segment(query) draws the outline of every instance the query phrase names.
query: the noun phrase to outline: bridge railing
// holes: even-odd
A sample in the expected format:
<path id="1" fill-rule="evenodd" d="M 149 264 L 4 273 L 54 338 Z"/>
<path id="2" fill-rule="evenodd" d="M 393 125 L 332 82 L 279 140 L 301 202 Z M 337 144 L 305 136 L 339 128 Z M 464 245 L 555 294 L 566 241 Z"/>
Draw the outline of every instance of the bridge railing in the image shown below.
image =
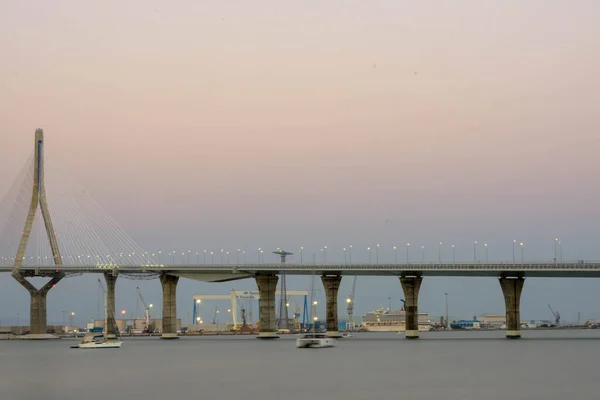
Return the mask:
<path id="1" fill-rule="evenodd" d="M 242 272 L 247 271 L 251 272 L 262 271 L 330 271 L 343 270 L 350 271 L 355 270 L 384 271 L 431 271 L 476 270 L 480 271 L 484 270 L 493 271 L 497 270 L 510 271 L 537 270 L 587 270 L 600 269 L 600 261 L 591 261 L 577 260 L 579 261 L 558 262 L 546 261 L 522 263 L 502 262 L 478 263 L 417 263 L 385 264 L 327 264 L 315 265 L 286 263 L 252 264 L 183 264 L 179 265 L 159 264 L 126 265 L 118 264 L 103 264 L 62 266 L 58 267 L 49 265 L 39 266 L 22 266 L 23 270 L 53 271 L 51 270 L 86 272 L 113 271 L 123 270 L 144 272 L 167 271 L 223 271 Z M 0 266 L 0 271 L 10 271 L 13 266 Z"/>

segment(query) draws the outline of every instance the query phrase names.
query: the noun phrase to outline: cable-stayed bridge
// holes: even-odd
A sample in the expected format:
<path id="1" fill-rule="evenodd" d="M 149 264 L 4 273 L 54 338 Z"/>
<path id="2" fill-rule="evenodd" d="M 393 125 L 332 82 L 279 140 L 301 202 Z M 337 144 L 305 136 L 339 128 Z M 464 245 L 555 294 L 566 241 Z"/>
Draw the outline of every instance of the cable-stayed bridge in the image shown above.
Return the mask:
<path id="1" fill-rule="evenodd" d="M 525 277 L 600 277 L 600 263 L 580 260 L 569 262 L 558 261 L 487 263 L 477 262 L 372 264 L 292 263 L 178 264 L 163 264 L 133 241 L 85 190 L 77 186 L 48 199 L 46 192 L 44 165 L 44 133 L 39 128 L 35 133 L 34 150 L 15 179 L 0 205 L 0 272 L 8 272 L 31 294 L 29 338 L 48 338 L 46 326 L 46 297 L 48 292 L 64 278 L 85 273 L 103 273 L 107 284 L 107 301 L 109 312 L 114 319 L 115 301 L 114 289 L 118 276 L 133 279 L 160 279 L 163 291 L 163 338 L 176 338 L 176 286 L 180 277 L 212 282 L 219 282 L 254 277 L 260 292 L 260 338 L 275 338 L 275 292 L 279 276 L 317 274 L 321 276 L 327 299 L 327 321 L 328 333 L 335 336 L 337 332 L 337 294 L 342 277 L 362 275 L 399 277 L 404 292 L 406 304 L 406 338 L 418 338 L 418 292 L 424 276 L 485 276 L 498 278 L 505 298 L 507 321 L 507 337 L 520 337 L 519 300 Z M 28 280 L 32 277 L 45 277 L 50 280 L 38 289 Z M 107 326 L 108 335 L 115 335 L 114 321 Z"/>

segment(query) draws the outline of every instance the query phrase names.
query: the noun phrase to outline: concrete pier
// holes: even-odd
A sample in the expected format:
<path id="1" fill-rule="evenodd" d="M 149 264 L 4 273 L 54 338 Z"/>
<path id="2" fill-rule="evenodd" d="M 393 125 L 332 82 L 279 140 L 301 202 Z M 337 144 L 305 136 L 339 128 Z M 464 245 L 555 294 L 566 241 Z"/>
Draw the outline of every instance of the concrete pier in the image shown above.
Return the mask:
<path id="1" fill-rule="evenodd" d="M 117 277 L 117 275 L 112 273 L 104 273 L 104 277 L 106 282 L 107 288 L 106 298 L 107 316 L 107 326 L 103 329 L 106 329 L 106 337 L 111 339 L 116 337 L 116 317 L 115 312 L 116 308 L 115 295 L 115 288 Z"/>
<path id="2" fill-rule="evenodd" d="M 275 294 L 277 286 L 278 278 L 276 275 L 268 274 L 270 275 L 258 275 L 254 277 L 256 281 L 260 295 L 259 304 L 260 309 L 259 312 L 260 326 L 259 339 L 269 339 L 278 338 L 275 328 L 276 326 L 275 301 Z"/>
<path id="3" fill-rule="evenodd" d="M 323 275 L 321 278 L 324 288 L 326 297 L 326 306 L 327 336 L 332 337 L 341 337 L 338 331 L 338 309 L 337 304 L 338 292 L 341 281 L 341 276 L 334 275 L 330 276 Z"/>
<path id="4" fill-rule="evenodd" d="M 416 339 L 419 337 L 418 314 L 418 296 L 423 277 L 419 276 L 402 276 L 400 279 L 405 298 L 405 313 L 406 317 L 405 324 L 406 328 L 405 335 L 406 339 Z"/>
<path id="5" fill-rule="evenodd" d="M 18 271 L 12 275 L 21 285 L 27 289 L 30 295 L 30 333 L 20 338 L 23 339 L 58 339 L 58 336 L 47 333 L 47 316 L 46 301 L 48 292 L 52 288 L 62 279 L 62 275 L 56 276 L 50 279 L 42 288 L 37 289 Z"/>
<path id="6" fill-rule="evenodd" d="M 506 337 L 512 339 L 516 339 L 521 337 L 520 324 L 520 298 L 525 279 L 522 277 L 502 277 L 498 279 L 504 296 L 506 312 Z"/>
<path id="7" fill-rule="evenodd" d="M 163 293 L 162 320 L 163 327 L 162 332 L 162 339 L 178 339 L 177 332 L 177 318 L 176 295 L 176 290 L 179 277 L 170 275 L 161 275 L 160 278 Z"/>

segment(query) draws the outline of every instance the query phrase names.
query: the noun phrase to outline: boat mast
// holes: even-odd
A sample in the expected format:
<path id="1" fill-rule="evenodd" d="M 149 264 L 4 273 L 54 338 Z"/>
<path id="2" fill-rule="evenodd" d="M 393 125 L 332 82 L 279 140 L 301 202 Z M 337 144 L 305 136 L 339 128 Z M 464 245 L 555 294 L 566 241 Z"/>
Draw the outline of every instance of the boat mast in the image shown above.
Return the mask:
<path id="1" fill-rule="evenodd" d="M 107 294 L 105 291 L 104 300 L 104 326 L 103 333 L 104 339 L 107 339 L 108 326 L 108 322 L 107 299 Z"/>
<path id="2" fill-rule="evenodd" d="M 314 288 L 315 274 L 315 270 L 313 267 L 311 278 L 311 288 L 310 309 L 310 319 L 312 326 L 311 330 L 314 334 L 316 331 L 315 327 L 316 323 L 313 316 L 314 302 Z"/>

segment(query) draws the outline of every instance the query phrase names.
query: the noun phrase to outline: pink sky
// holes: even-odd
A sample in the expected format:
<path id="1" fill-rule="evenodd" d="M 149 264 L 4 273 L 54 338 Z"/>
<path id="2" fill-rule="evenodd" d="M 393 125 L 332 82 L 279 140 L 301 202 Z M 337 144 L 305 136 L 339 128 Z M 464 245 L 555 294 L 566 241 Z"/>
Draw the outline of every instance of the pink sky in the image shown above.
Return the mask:
<path id="1" fill-rule="evenodd" d="M 596 1 L 330 1 L 326 2 L 118 1 L 88 2 L 82 1 L 7 1 L 0 11 L 0 171 L 0 191 L 5 191 L 31 151 L 34 130 L 40 126 L 46 133 L 49 180 L 54 167 L 70 168 L 69 176 L 96 192 L 94 196 L 143 247 L 282 247 L 330 245 L 419 242 L 432 247 L 440 240 L 462 242 L 466 258 L 473 239 L 498 243 L 495 257 L 509 259 L 512 237 L 532 243 L 532 257 L 548 258 L 553 236 L 564 237 L 570 257 L 599 258 L 596 248 L 599 197 L 600 103 L 600 3 Z"/>

